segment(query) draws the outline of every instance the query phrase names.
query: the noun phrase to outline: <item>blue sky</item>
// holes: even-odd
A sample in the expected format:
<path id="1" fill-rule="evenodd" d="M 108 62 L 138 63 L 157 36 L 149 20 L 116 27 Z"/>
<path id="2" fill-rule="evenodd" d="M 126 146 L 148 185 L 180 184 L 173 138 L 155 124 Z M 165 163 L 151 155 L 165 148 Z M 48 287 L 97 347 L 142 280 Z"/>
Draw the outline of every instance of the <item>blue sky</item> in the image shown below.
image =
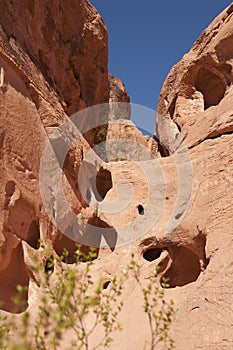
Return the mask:
<path id="1" fill-rule="evenodd" d="M 150 0 L 89 0 L 98 10 L 107 26 L 109 35 L 109 69 L 112 73 L 123 81 L 130 95 L 132 103 L 138 104 L 155 110 L 162 85 L 166 77 L 172 66 L 178 62 L 186 52 L 188 52 L 201 33 L 222 10 L 231 3 L 231 1 L 219 0 L 197 0 L 193 1 L 175 0 L 162 1 Z M 139 126 L 152 132 L 154 125 L 154 112 L 147 113 L 147 118 L 137 115 L 133 115 L 133 120 L 140 124 Z"/>

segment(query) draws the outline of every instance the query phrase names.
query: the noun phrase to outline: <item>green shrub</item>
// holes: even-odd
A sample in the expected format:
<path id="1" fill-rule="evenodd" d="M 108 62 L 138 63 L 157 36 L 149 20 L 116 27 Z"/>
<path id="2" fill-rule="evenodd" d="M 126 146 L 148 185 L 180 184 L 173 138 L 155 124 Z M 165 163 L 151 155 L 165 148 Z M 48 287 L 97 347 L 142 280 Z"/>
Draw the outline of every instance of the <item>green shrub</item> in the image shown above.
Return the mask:
<path id="1" fill-rule="evenodd" d="M 144 304 L 143 308 L 148 317 L 151 336 L 150 350 L 153 350 L 158 342 L 164 342 L 168 350 L 174 347 L 173 341 L 168 334 L 175 313 L 172 301 L 166 302 L 163 289 L 159 286 L 155 278 L 157 273 L 149 279 L 145 287 L 141 281 L 141 272 L 139 264 L 133 259 L 120 276 L 111 278 L 107 283 L 102 277 L 94 284 L 92 270 L 93 260 L 96 256 L 95 250 L 90 250 L 89 254 L 84 256 L 79 245 L 76 249 L 76 264 L 70 265 L 63 262 L 69 258 L 66 249 L 61 257 L 53 259 L 52 254 L 52 248 L 44 245 L 44 254 L 46 261 L 46 269 L 36 258 L 31 270 L 35 277 L 36 282 L 43 292 L 36 313 L 36 318 L 31 315 L 29 311 L 22 313 L 19 319 L 9 315 L 0 315 L 0 349 L 15 350 L 58 350 L 68 331 L 72 336 L 66 350 L 93 350 L 109 348 L 113 340 L 111 335 L 116 331 L 123 329 L 117 320 L 123 306 L 122 295 L 125 281 L 131 276 L 136 280 L 142 292 Z M 25 302 L 23 298 L 26 289 L 18 285 L 18 293 L 14 300 L 16 307 Z M 91 347 L 90 342 L 92 336 L 97 327 L 103 331 L 102 338 L 98 340 L 94 347 Z M 164 288 L 168 284 L 164 281 Z"/>

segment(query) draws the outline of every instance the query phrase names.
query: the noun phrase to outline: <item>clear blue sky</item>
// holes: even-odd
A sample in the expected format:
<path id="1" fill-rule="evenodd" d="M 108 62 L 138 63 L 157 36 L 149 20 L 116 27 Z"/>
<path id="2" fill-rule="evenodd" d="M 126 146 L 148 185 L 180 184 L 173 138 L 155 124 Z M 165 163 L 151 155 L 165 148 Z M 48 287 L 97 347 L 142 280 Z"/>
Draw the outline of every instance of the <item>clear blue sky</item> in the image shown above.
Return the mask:
<path id="1" fill-rule="evenodd" d="M 89 0 L 97 8 L 107 26 L 109 35 L 109 69 L 112 73 L 123 81 L 130 95 L 132 103 L 139 104 L 151 108 L 155 110 L 162 85 L 171 67 L 180 60 L 185 53 L 188 52 L 201 33 L 220 12 L 231 3 L 231 1 L 221 0 L 197 0 L 193 1 L 185 0 L 170 0 L 166 1 L 156 0 Z M 152 132 L 154 125 L 154 116 L 148 116 L 140 126 Z"/>

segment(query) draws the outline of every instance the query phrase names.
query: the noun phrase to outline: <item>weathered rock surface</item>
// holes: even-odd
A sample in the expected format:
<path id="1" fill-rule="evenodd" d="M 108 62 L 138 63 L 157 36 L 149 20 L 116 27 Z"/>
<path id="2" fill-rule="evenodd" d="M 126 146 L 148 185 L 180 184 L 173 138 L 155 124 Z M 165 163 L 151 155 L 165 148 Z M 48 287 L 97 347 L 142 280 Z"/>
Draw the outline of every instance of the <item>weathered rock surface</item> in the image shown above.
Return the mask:
<path id="1" fill-rule="evenodd" d="M 10 46 L 11 51 L 13 50 L 18 62 L 22 64 L 23 59 L 28 55 L 32 65 L 34 63 L 49 85 L 57 94 L 62 101 L 65 111 L 69 114 L 75 113 L 81 108 L 98 103 L 108 102 L 109 96 L 109 88 L 107 64 L 108 59 L 107 32 L 104 24 L 101 18 L 95 9 L 86 1 L 61 1 L 45 2 L 31 1 L 1 1 L 0 8 L 2 29 L 5 34 L 5 38 Z M 21 20 L 22 13 L 25 20 Z M 26 65 L 28 69 L 28 61 Z"/>
<path id="2" fill-rule="evenodd" d="M 177 148 L 176 135 L 179 134 L 189 149 L 206 139 L 215 137 L 232 131 L 232 120 L 230 103 L 232 91 L 232 66 L 233 62 L 232 45 L 233 36 L 232 29 L 232 4 L 227 10 L 223 11 L 203 33 L 194 45 L 190 52 L 184 56 L 182 60 L 172 68 L 163 86 L 158 104 L 156 132 L 160 139 L 161 143 L 165 148 L 165 153 L 172 153 Z M 169 132 L 164 127 L 163 118 L 170 122 L 176 132 Z"/>
<path id="3" fill-rule="evenodd" d="M 108 249 L 100 250 L 94 265 L 94 278 L 103 275 L 107 278 L 119 272 L 130 262 L 132 252 L 142 267 L 142 283 L 146 282 L 157 264 L 161 267 L 159 278 L 168 276 L 171 288 L 166 291 L 166 296 L 173 299 L 178 312 L 171 334 L 178 350 L 191 349 L 231 349 L 233 342 L 233 306 L 232 302 L 233 266 L 232 242 L 233 228 L 232 194 L 233 190 L 232 123 L 233 78 L 232 71 L 233 9 L 232 4 L 209 26 L 187 55 L 171 71 L 164 84 L 159 102 L 155 137 L 159 140 L 160 157 L 157 157 L 156 143 L 144 137 L 129 120 L 119 123 L 110 122 L 106 127 L 92 131 L 73 144 L 65 160 L 62 181 L 67 200 L 73 210 L 83 221 L 99 228 L 109 228 L 115 237 L 105 237 Z M 104 102 L 128 102 L 128 96 L 122 84 L 110 75 L 109 80 L 107 68 L 107 38 L 106 29 L 98 14 L 87 1 L 32 2 L 16 1 L 0 1 L 1 32 L 0 37 L 0 66 L 4 68 L 4 79 L 1 78 L 0 97 L 1 114 L 0 125 L 1 196 L 0 237 L 0 298 L 4 301 L 3 310 L 12 311 L 12 298 L 17 284 L 29 285 L 29 295 L 25 296 L 25 308 L 33 312 L 36 308 L 40 291 L 28 269 L 33 252 L 42 253 L 38 243 L 38 237 L 53 244 L 55 254 L 60 255 L 65 246 L 69 251 L 69 263 L 74 262 L 75 243 L 56 229 L 48 218 L 40 197 L 39 184 L 39 165 L 47 136 L 71 114 L 87 106 Z M 143 349 L 150 336 L 148 324 L 142 306 L 143 297 L 137 284 L 129 280 L 122 296 L 125 302 L 120 321 L 124 331 L 115 334 L 111 349 Z M 108 164 L 101 161 L 102 152 L 90 150 L 90 145 L 97 147 L 102 141 L 114 139 L 131 141 L 119 151 L 112 149 L 113 155 Z M 61 191 L 55 185 L 50 191 L 52 217 L 59 212 Z M 64 225 L 72 224 L 72 219 L 65 210 L 60 218 Z M 135 152 L 134 142 L 149 153 L 148 157 Z M 85 236 L 90 234 L 85 225 L 79 231 Z M 27 20 L 21 21 L 17 14 L 23 12 Z M 52 139 L 55 145 L 59 138 L 56 134 Z M 51 169 L 49 179 L 57 176 Z M 125 118 L 129 118 L 129 110 L 125 108 Z M 114 118 L 116 112 L 108 114 Z"/>
<path id="4" fill-rule="evenodd" d="M 232 209 L 233 200 L 232 196 L 233 182 L 233 159 L 231 150 L 233 142 L 232 106 L 233 96 L 232 83 L 233 53 L 232 49 L 233 31 L 233 9 L 232 4 L 217 17 L 203 33 L 191 50 L 170 72 L 163 86 L 158 106 L 156 132 L 160 140 L 160 148 L 162 156 L 179 153 L 180 139 L 188 149 L 193 168 L 193 192 L 189 209 L 178 229 L 188 230 L 189 238 L 197 228 L 206 236 L 206 253 L 209 263 L 206 269 L 194 283 L 175 289 L 173 294 L 179 310 L 173 333 L 177 349 L 231 349 L 233 342 L 232 334 L 233 326 L 233 308 L 229 288 L 232 283 L 232 269 L 233 257 L 231 253 L 233 228 Z M 172 279 L 179 279 L 181 270 L 176 268 L 175 258 L 183 261 L 182 265 L 187 267 L 187 272 L 191 278 L 192 255 L 188 254 L 186 263 L 183 254 L 179 255 L 174 254 L 174 269 L 172 273 Z M 168 157 L 163 160 L 168 161 L 172 157 Z M 185 274 L 183 270 L 183 279 Z"/>
<path id="5" fill-rule="evenodd" d="M 110 99 L 111 107 L 110 120 L 123 119 L 130 119 L 131 110 L 129 102 L 130 102 L 130 98 L 126 90 L 124 85 L 119 79 L 115 77 L 110 73 L 109 72 L 110 92 Z M 122 103 L 119 106 L 118 102 Z"/>
<path id="6" fill-rule="evenodd" d="M 24 256 L 28 255 L 26 250 L 39 248 L 38 239 L 44 239 L 53 242 L 55 251 L 60 254 L 66 244 L 71 250 L 71 258 L 76 244 L 52 226 L 43 207 L 39 187 L 39 170 L 41 158 L 47 139 L 71 114 L 89 106 L 109 102 L 113 97 L 116 102 L 118 95 L 112 91 L 110 97 L 110 85 L 107 66 L 108 60 L 107 31 L 102 19 L 88 1 L 16 1 L 0 1 L 0 65 L 1 69 L 0 90 L 0 156 L 1 166 L 0 170 L 1 188 L 0 204 L 1 208 L 0 219 L 0 273 L 1 285 L 0 298 L 3 302 L 3 309 L 12 310 L 12 297 L 16 291 L 16 284 L 28 285 L 29 277 L 24 267 Z M 64 190 L 74 211 L 82 214 L 86 221 L 90 219 L 96 220 L 94 210 L 88 211 L 86 202 L 77 188 L 78 170 L 85 153 L 89 151 L 89 144 L 94 144 L 98 127 L 90 130 L 71 147 L 64 164 Z M 119 93 L 119 99 L 128 101 L 128 93 L 124 90 Z M 60 193 L 54 187 L 51 191 L 51 199 Z M 50 202 L 53 211 L 57 210 L 56 204 Z M 12 274 L 11 278 L 6 280 L 6 274 Z M 117 84 L 122 88 L 120 81 L 116 80 Z M 21 272 L 15 267 L 17 263 Z M 86 187 L 89 179 L 86 176 Z M 27 243 L 22 246 L 22 240 Z M 56 144 L 56 135 L 53 140 Z"/>

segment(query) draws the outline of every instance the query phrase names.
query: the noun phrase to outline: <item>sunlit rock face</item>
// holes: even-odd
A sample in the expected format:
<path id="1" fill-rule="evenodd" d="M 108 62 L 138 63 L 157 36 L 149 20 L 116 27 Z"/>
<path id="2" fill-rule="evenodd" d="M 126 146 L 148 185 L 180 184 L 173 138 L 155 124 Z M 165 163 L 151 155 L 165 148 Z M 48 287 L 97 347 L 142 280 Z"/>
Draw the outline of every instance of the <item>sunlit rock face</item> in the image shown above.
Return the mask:
<path id="1" fill-rule="evenodd" d="M 189 208 L 184 217 L 173 233 L 179 243 L 168 249 L 172 263 L 165 274 L 170 278 L 171 286 L 177 285 L 181 287 L 174 290 L 174 297 L 178 304 L 179 312 L 174 328 L 174 337 L 177 349 L 197 349 L 202 347 L 209 349 L 229 348 L 232 341 L 231 325 L 232 319 L 232 309 L 229 305 L 229 283 L 232 283 L 232 256 L 230 252 L 232 245 L 232 192 L 233 184 L 232 175 L 233 167 L 231 150 L 233 142 L 232 134 L 233 130 L 233 114 L 232 105 L 233 95 L 232 82 L 233 54 L 232 50 L 233 36 L 233 9 L 232 4 L 218 16 L 202 34 L 192 48 L 177 65 L 173 67 L 164 83 L 158 105 L 155 132 L 156 138 L 160 140 L 159 148 L 163 163 L 167 163 L 185 148 L 188 152 L 192 164 L 193 178 L 193 188 Z M 144 241 L 149 247 L 157 248 L 152 239 Z M 203 262 L 198 263 L 197 256 L 202 256 Z M 184 181 L 186 174 L 182 174 Z M 188 281 L 193 283 L 185 285 Z"/>
<path id="2" fill-rule="evenodd" d="M 81 241 L 83 254 L 88 253 L 90 245 L 96 247 L 97 257 L 94 263 L 94 280 L 102 274 L 107 278 L 119 273 L 130 261 L 132 252 L 142 267 L 142 283 L 146 283 L 156 265 L 160 265 L 159 284 L 164 276 L 170 280 L 166 296 L 173 299 L 178 310 L 171 334 L 179 350 L 204 348 L 214 350 L 231 348 L 233 315 L 230 299 L 233 274 L 232 235 L 232 220 L 233 162 L 231 149 L 233 145 L 232 72 L 233 15 L 232 6 L 223 11 L 203 33 L 191 50 L 170 72 L 163 86 L 158 106 L 154 139 L 143 136 L 130 120 L 129 97 L 123 84 L 109 73 L 107 67 L 107 33 L 105 25 L 96 10 L 86 0 L 74 1 L 0 1 L 0 64 L 1 68 L 0 91 L 1 118 L 0 123 L 1 196 L 0 237 L 0 298 L 3 302 L 2 310 L 13 311 L 12 297 L 16 292 L 17 283 L 29 287 L 29 292 L 24 294 L 25 302 L 18 312 L 35 310 L 38 296 L 44 292 L 36 285 L 29 267 L 34 253 L 43 261 L 43 249 L 39 246 L 39 238 L 53 245 L 53 256 L 60 256 L 65 247 L 68 251 L 67 261 L 71 266 L 75 260 L 76 241 Z M 124 331 L 115 334 L 111 349 L 143 349 L 150 336 L 148 325 L 142 307 L 142 295 L 138 286 L 128 282 L 122 296 L 125 302 L 120 318 Z M 103 109 L 96 108 L 90 123 L 85 108 L 104 103 Z M 76 123 L 84 132 L 74 141 Z M 44 149 L 51 144 L 54 154 L 45 155 Z M 73 118 L 73 114 L 83 110 L 82 118 Z M 69 116 L 72 122 L 63 128 Z M 97 122 L 100 116 L 104 118 L 102 124 Z M 22 12 L 26 20 L 21 20 Z M 44 162 L 41 169 L 41 158 Z"/>
<path id="3" fill-rule="evenodd" d="M 3 309 L 8 310 L 12 309 L 12 297 L 16 292 L 16 284 L 29 285 L 29 275 L 25 266 L 25 258 L 29 262 L 32 252 L 40 249 L 39 238 L 52 243 L 56 254 L 60 254 L 66 246 L 70 252 L 69 260 L 72 261 L 76 243 L 53 226 L 42 201 L 39 185 L 39 172 L 41 158 L 49 135 L 51 139 L 51 144 L 56 147 L 57 157 L 64 151 L 64 146 L 55 130 L 70 116 L 87 107 L 104 103 L 108 106 L 108 101 L 129 101 L 129 97 L 121 82 L 108 73 L 108 39 L 105 24 L 96 10 L 88 1 L 36 1 L 0 1 L 0 107 L 1 111 L 0 124 L 0 162 L 1 194 L 0 198 L 1 212 L 0 216 L 1 238 L 0 272 L 1 286 L 0 298 L 3 302 Z M 81 163 L 92 146 L 96 143 L 101 125 L 86 130 L 71 146 L 63 164 L 63 189 L 71 207 L 76 214 L 80 214 L 84 222 L 94 221 L 96 225 L 105 226 L 98 218 L 95 209 L 89 208 L 88 200 L 78 187 L 78 171 Z M 48 189 L 48 205 L 51 210 L 51 216 L 55 218 L 60 215 L 60 219 L 68 226 L 69 220 L 67 214 L 58 204 L 61 191 L 57 183 L 53 188 Z M 107 189 L 103 173 L 99 178 L 100 193 L 102 196 Z M 90 192 L 90 177 L 86 173 L 83 192 Z M 98 174 L 99 168 L 94 166 L 91 175 Z M 44 174 L 48 179 L 53 176 L 54 172 Z M 109 106 L 104 120 L 109 120 Z M 80 123 L 85 125 L 85 113 Z M 12 274 L 12 278 L 5 279 L 8 274 Z M 112 86 L 114 80 L 115 91 Z M 25 301 L 29 298 L 25 294 Z"/>

